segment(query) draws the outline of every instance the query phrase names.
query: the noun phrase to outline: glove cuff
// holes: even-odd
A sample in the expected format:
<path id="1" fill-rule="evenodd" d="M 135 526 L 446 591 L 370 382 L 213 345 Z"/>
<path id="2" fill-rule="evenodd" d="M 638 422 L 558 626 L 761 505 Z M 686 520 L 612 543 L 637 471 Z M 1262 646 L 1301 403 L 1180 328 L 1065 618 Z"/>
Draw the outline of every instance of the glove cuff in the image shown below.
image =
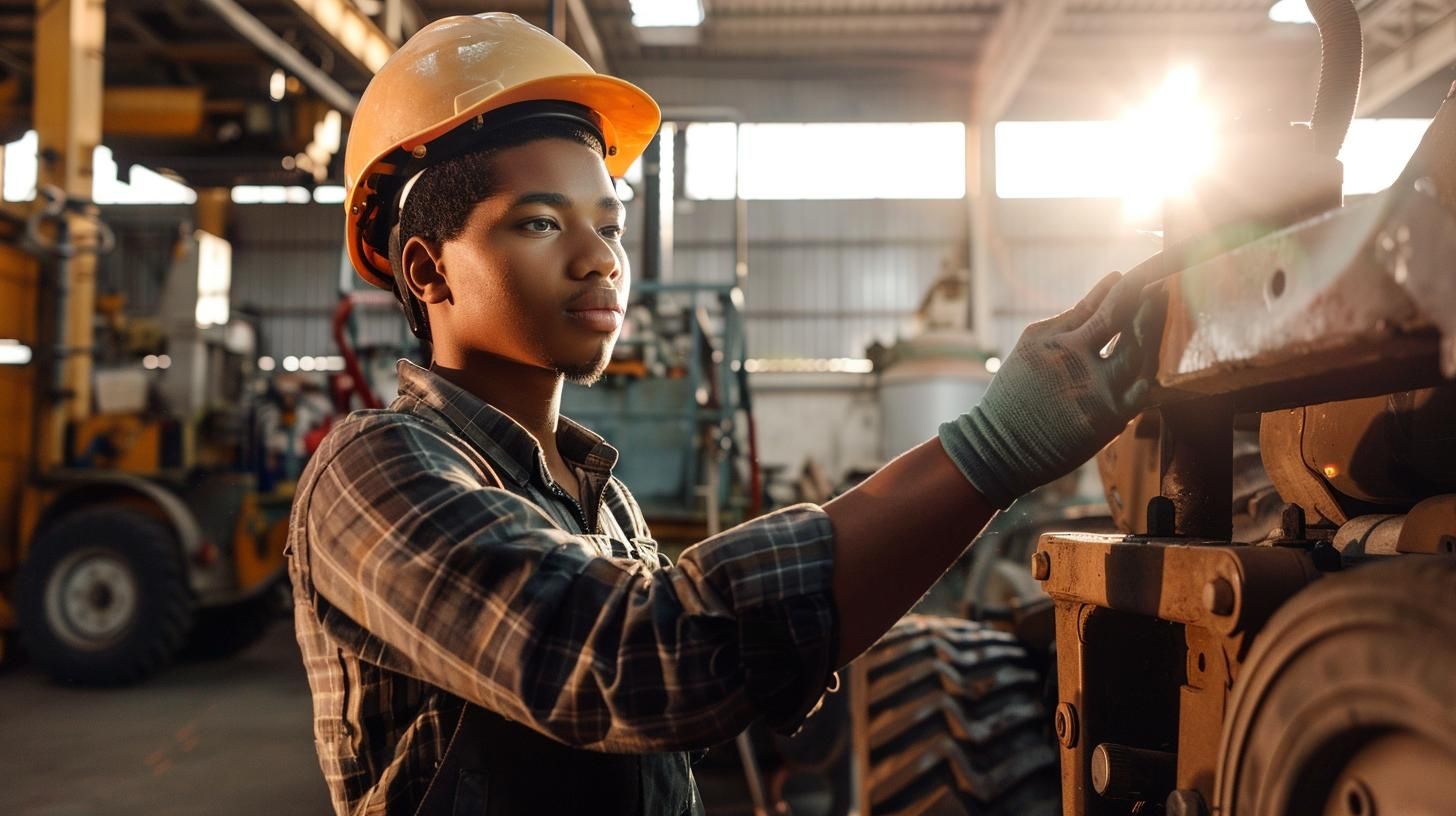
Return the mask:
<path id="1" fill-rule="evenodd" d="M 990 503 L 998 509 L 1004 509 L 1024 492 L 1012 479 L 1014 470 L 999 452 L 1001 436 L 978 405 L 955 420 L 943 423 L 939 429 L 938 436 L 947 455 L 970 484 Z"/>

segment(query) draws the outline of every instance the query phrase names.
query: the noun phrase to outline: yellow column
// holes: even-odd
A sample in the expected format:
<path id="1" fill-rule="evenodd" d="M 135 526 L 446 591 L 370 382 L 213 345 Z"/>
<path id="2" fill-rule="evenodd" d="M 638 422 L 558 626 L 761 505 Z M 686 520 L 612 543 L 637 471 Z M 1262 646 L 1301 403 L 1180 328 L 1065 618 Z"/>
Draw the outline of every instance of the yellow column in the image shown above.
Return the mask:
<path id="1" fill-rule="evenodd" d="M 89 199 L 92 194 L 92 155 L 101 138 L 105 0 L 36 0 L 34 122 L 38 135 L 39 158 L 37 185 L 59 187 L 69 195 Z M 91 355 L 70 350 L 58 361 L 63 370 L 63 387 L 67 393 L 50 414 L 42 465 L 59 463 L 64 424 L 87 417 L 91 401 Z M 96 257 L 92 252 L 74 254 L 68 265 L 64 335 L 57 340 L 68 350 L 89 348 L 93 341 Z M 68 216 L 71 244 L 94 247 L 97 239 L 95 224 L 85 217 Z"/>
<path id="2" fill-rule="evenodd" d="M 198 189 L 195 207 L 196 224 L 199 229 L 221 238 L 226 238 L 228 225 L 230 220 L 231 189 L 224 187 Z"/>

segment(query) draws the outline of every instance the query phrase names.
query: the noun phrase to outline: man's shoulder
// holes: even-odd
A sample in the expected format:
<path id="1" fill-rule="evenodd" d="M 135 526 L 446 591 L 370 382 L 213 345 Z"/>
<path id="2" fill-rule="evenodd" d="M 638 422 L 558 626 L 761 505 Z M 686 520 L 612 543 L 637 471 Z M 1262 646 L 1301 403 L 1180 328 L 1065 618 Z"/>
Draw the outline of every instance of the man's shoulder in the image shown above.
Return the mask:
<path id="1" fill-rule="evenodd" d="M 447 463 L 468 466 L 489 483 L 499 483 L 492 468 L 481 456 L 471 453 L 469 446 L 450 430 L 413 413 L 391 409 L 366 409 L 352 412 L 334 424 L 311 458 L 300 483 L 311 482 L 327 468 L 354 469 L 358 466 L 373 467 L 383 460 L 415 458 L 438 465 Z"/>

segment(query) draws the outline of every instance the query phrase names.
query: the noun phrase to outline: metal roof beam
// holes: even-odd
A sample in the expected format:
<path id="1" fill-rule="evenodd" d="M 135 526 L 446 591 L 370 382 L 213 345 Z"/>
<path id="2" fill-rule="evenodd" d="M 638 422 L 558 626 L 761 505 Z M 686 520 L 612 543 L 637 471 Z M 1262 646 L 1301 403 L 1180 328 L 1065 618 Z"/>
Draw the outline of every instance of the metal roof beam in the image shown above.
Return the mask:
<path id="1" fill-rule="evenodd" d="M 326 102 L 343 113 L 352 115 L 358 104 L 358 99 L 325 72 L 304 57 L 295 49 L 233 0 L 200 0 L 203 4 L 214 10 L 241 35 L 274 59 L 285 69 L 293 73 Z"/>
<path id="2" fill-rule="evenodd" d="M 370 74 L 376 73 L 396 49 L 396 45 L 376 26 L 372 20 L 348 0 L 288 0 L 313 27 L 332 40 L 336 47 Z"/>
<path id="3" fill-rule="evenodd" d="M 574 31 L 581 42 L 585 54 L 583 55 L 596 71 L 605 73 L 610 70 L 607 54 L 584 0 L 565 0 L 567 16 L 570 22 L 569 28 Z"/>
<path id="4" fill-rule="evenodd" d="M 1456 62 L 1456 12 L 1417 34 L 1401 46 L 1366 69 L 1363 75 L 1356 116 L 1367 116 L 1391 103 L 1423 82 Z"/>
<path id="5" fill-rule="evenodd" d="M 1008 109 L 1061 19 L 1067 4 L 1066 0 L 1016 0 L 1007 4 L 986 40 L 982 58 L 978 61 L 973 79 L 972 117 L 974 121 L 988 125 L 995 122 Z"/>

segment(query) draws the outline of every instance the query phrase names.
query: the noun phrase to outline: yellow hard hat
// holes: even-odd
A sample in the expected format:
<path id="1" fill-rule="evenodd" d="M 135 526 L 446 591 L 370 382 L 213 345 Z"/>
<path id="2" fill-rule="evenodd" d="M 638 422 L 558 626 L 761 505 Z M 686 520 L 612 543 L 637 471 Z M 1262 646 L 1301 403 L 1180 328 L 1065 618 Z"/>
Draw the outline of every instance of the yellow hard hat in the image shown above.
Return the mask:
<path id="1" fill-rule="evenodd" d="M 520 103 L 566 103 L 557 107 L 584 111 L 602 135 L 608 172 L 618 178 L 642 154 L 660 124 L 660 108 L 646 92 L 628 82 L 597 73 L 565 44 L 512 13 L 496 13 L 442 18 L 417 31 L 379 70 L 367 87 L 354 114 L 345 153 L 346 241 L 352 265 L 361 277 L 378 288 L 393 289 L 387 242 L 401 188 L 427 166 L 469 150 L 468 124 L 489 129 L 493 113 Z"/>

